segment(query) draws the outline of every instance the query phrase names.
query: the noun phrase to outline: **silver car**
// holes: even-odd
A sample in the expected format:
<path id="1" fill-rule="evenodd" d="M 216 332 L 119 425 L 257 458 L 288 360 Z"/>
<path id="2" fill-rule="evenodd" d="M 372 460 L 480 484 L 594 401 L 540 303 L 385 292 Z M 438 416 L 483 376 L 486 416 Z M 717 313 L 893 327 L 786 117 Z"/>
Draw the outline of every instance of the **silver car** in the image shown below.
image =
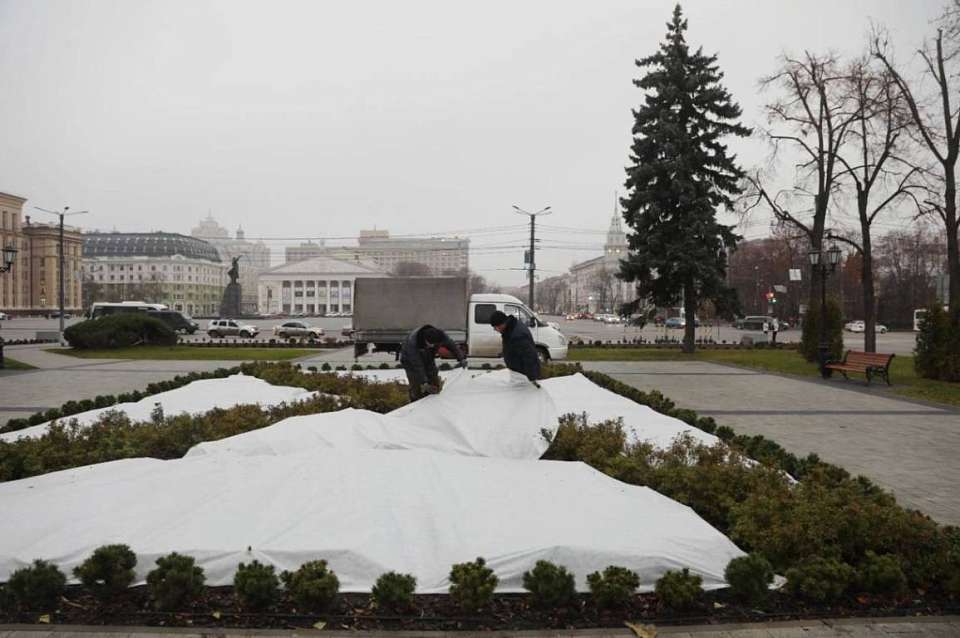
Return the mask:
<path id="1" fill-rule="evenodd" d="M 259 329 L 255 326 L 250 324 L 241 324 L 239 321 L 231 319 L 217 319 L 209 321 L 207 329 L 207 334 L 212 338 L 218 338 L 226 336 L 238 336 L 246 338 L 253 338 L 259 333 Z"/>
<path id="2" fill-rule="evenodd" d="M 298 321 L 288 321 L 273 327 L 273 334 L 281 339 L 294 338 L 317 339 L 322 338 L 324 332 L 322 328 L 310 326 L 304 322 Z"/>

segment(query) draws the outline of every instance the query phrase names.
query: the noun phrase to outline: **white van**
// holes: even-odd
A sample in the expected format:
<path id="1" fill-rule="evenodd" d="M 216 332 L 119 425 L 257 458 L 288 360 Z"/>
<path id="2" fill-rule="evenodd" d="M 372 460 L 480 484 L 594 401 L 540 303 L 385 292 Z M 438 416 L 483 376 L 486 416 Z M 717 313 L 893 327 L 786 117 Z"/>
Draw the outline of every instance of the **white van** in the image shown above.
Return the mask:
<path id="1" fill-rule="evenodd" d="M 566 337 L 555 327 L 539 319 L 534 313 L 515 297 L 504 294 L 483 293 L 470 295 L 468 334 L 468 352 L 471 357 L 499 357 L 502 349 L 500 334 L 489 324 L 490 316 L 497 310 L 515 318 L 529 327 L 542 362 L 552 359 L 557 360 L 566 359 L 568 351 L 568 343 Z"/>

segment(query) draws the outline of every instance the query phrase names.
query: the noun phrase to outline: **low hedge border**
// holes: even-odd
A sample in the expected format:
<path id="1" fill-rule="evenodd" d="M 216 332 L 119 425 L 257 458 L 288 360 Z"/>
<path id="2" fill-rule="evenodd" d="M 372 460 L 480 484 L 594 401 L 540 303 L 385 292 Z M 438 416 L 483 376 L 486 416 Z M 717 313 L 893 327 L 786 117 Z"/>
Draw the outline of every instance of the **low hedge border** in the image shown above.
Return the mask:
<path id="1" fill-rule="evenodd" d="M 657 342 L 641 338 L 630 340 L 584 340 L 576 342 L 571 342 L 567 347 L 571 349 L 588 348 L 615 349 L 649 349 L 658 350 L 662 349 L 675 350 L 681 350 L 683 345 L 681 341 Z M 706 342 L 697 342 L 697 348 L 704 350 L 765 350 L 770 349 L 795 351 L 799 349 L 799 344 L 795 342 L 778 343 L 774 344 L 758 343 L 747 345 L 737 343 L 717 342 L 710 341 Z"/>
<path id="2" fill-rule="evenodd" d="M 341 341 L 330 342 L 317 340 L 313 341 L 296 341 L 292 343 L 287 340 L 271 338 L 267 341 L 257 340 L 229 339 L 194 341 L 179 340 L 177 345 L 202 348 L 230 348 L 234 347 L 251 348 L 264 348 L 327 349 L 338 349 L 350 346 L 353 342 Z"/>

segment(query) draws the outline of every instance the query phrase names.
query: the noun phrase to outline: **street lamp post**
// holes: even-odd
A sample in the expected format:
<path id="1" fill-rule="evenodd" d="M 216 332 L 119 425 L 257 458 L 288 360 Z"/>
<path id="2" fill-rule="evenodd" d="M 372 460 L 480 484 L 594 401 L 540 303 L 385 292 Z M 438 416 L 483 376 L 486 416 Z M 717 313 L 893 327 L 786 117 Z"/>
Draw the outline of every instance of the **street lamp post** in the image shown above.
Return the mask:
<path id="1" fill-rule="evenodd" d="M 2 248 L 2 264 L 0 264 L 0 273 L 4 273 L 9 272 L 12 268 L 16 258 L 17 250 L 14 243 L 12 243 Z M 0 338 L 0 369 L 5 368 L 4 360 L 3 347 L 4 341 L 1 335 Z"/>
<path id="2" fill-rule="evenodd" d="M 59 341 L 62 345 L 64 339 L 63 336 L 65 323 L 64 318 L 65 307 L 64 280 L 65 259 L 64 246 L 64 216 L 87 214 L 90 211 L 71 211 L 68 205 L 63 212 L 53 211 L 37 207 L 36 209 L 59 217 L 58 265 L 59 309 Z"/>
<path id="3" fill-rule="evenodd" d="M 826 367 L 829 357 L 830 346 L 827 333 L 826 288 L 826 283 L 828 275 L 834 272 L 842 257 L 841 251 L 834 243 L 827 251 L 822 251 L 815 249 L 808 252 L 808 258 L 814 275 L 819 271 L 821 280 L 820 318 L 818 328 L 818 357 L 821 376 L 826 379 L 830 373 Z"/>
<path id="4" fill-rule="evenodd" d="M 536 268 L 535 253 L 535 220 L 537 216 L 552 214 L 551 206 L 547 206 L 539 211 L 532 213 L 513 205 L 513 208 L 516 213 L 529 216 L 530 222 L 530 240 L 528 270 L 528 297 L 529 307 L 531 311 L 536 312 L 534 296 L 534 281 Z"/>

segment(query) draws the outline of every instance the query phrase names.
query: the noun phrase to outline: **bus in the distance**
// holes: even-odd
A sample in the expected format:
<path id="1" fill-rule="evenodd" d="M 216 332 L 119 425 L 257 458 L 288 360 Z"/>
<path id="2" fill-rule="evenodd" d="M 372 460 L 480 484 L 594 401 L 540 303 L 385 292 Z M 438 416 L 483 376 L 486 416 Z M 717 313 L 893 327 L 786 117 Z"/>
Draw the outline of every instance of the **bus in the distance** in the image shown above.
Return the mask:
<path id="1" fill-rule="evenodd" d="M 150 303 L 139 301 L 124 301 L 115 303 L 105 302 L 97 302 L 93 303 L 88 314 L 89 318 L 92 319 L 112 314 L 127 312 L 143 312 L 168 310 L 168 305 L 157 303 Z"/>

